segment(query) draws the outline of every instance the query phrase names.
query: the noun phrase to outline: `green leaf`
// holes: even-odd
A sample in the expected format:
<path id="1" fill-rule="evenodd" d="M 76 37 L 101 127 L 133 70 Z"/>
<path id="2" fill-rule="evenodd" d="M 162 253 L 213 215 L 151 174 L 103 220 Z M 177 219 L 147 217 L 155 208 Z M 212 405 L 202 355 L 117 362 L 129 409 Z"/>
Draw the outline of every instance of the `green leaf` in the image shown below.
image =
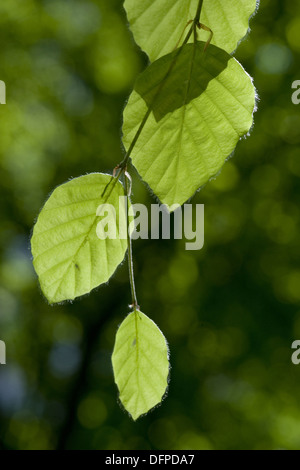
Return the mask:
<path id="1" fill-rule="evenodd" d="M 238 62 L 224 51 L 212 45 L 203 54 L 204 42 L 194 44 L 187 44 L 178 51 L 158 59 L 140 75 L 124 112 L 123 139 L 125 147 L 128 148 L 146 114 L 150 113 L 131 155 L 132 161 L 141 176 L 149 185 L 162 202 L 167 205 L 182 204 L 193 195 L 196 190 L 218 173 L 225 161 L 233 151 L 239 139 L 247 133 L 252 125 L 255 106 L 255 90 L 251 79 Z"/>
<path id="2" fill-rule="evenodd" d="M 111 175 L 96 173 L 74 179 L 56 188 L 50 197 L 39 215 L 33 231 L 31 242 L 34 266 L 39 278 L 42 291 L 50 303 L 55 303 L 74 298 L 85 294 L 101 284 L 107 282 L 123 259 L 127 248 L 127 243 L 125 239 L 99 239 L 96 232 L 97 224 L 101 219 L 96 214 L 97 208 L 105 202 L 101 196 L 106 184 L 110 181 Z M 118 182 L 106 203 L 114 205 L 118 222 L 126 224 L 125 205 L 120 204 L 120 220 L 119 216 L 119 196 L 124 196 L 123 186 Z"/>
<path id="3" fill-rule="evenodd" d="M 120 394 L 120 399 L 124 407 L 131 415 L 134 420 L 146 413 L 155 406 L 160 403 L 166 391 L 168 384 L 169 364 L 167 343 L 162 333 L 152 320 L 139 311 L 134 311 L 128 315 L 119 328 L 116 336 L 116 340 L 112 358 L 115 381 L 118 387 Z"/>
<path id="4" fill-rule="evenodd" d="M 194 19 L 197 10 L 198 0 L 125 0 L 124 4 L 135 40 L 148 55 L 151 61 L 171 52 L 175 48 L 180 37 L 189 20 Z M 248 30 L 250 16 L 255 13 L 257 0 L 204 0 L 200 19 L 202 23 L 209 27 L 214 33 L 212 44 L 225 50 L 229 53 L 233 52 Z M 201 30 L 198 38 L 206 42 L 210 34 Z"/>

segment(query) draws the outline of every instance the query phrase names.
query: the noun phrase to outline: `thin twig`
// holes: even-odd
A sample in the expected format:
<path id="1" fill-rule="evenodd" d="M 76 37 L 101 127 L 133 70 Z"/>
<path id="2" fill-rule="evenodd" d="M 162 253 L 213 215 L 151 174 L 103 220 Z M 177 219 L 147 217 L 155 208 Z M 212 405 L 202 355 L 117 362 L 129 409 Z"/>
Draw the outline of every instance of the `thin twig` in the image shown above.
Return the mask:
<path id="1" fill-rule="evenodd" d="M 134 311 L 139 310 L 139 306 L 137 300 L 135 285 L 134 272 L 133 264 L 132 247 L 132 242 L 129 228 L 130 224 L 129 207 L 130 202 L 129 195 L 130 185 L 130 181 L 128 177 L 129 174 L 126 169 L 125 176 L 125 181 L 124 188 L 125 186 L 126 206 L 127 230 L 127 237 L 128 257 L 129 277 L 131 290 L 132 302 L 131 306 Z"/>

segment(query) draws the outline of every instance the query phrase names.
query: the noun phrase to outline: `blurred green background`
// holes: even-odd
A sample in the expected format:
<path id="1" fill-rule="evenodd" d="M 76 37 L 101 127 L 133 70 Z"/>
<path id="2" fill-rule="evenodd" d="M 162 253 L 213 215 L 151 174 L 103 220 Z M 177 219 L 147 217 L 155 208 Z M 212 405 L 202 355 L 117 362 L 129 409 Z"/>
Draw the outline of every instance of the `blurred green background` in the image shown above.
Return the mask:
<path id="1" fill-rule="evenodd" d="M 240 142 L 233 158 L 225 166 L 220 176 L 195 196 L 192 203 L 205 203 L 205 248 L 199 252 L 185 251 L 183 241 L 134 241 L 134 257 L 138 298 L 143 311 L 157 323 L 168 339 L 171 355 L 171 379 L 168 395 L 160 407 L 134 423 L 117 403 L 117 391 L 112 375 L 111 356 L 117 327 L 127 313 L 130 295 L 126 262 L 122 265 L 108 285 L 73 303 L 50 307 L 41 295 L 31 262 L 30 235 L 36 217 L 47 196 L 55 187 L 70 178 L 93 171 L 110 171 L 122 158 L 120 135 L 123 108 L 136 76 L 146 65 L 147 59 L 134 43 L 127 26 L 121 0 L 10 0 L 0 5 L 0 78 L 7 84 L 7 104 L 0 106 L 0 337 L 7 344 L 7 365 L 0 366 L 0 448 L 7 449 L 263 449 L 300 449 L 300 368 L 291 363 L 291 343 L 300 337 L 300 108 L 291 103 L 291 83 L 300 78 L 300 1 L 263 0 L 257 16 L 251 21 L 251 33 L 238 49 L 236 56 L 254 78 L 260 100 L 254 128 L 249 139 Z M 151 204 L 154 200 L 143 183 L 135 175 L 133 201 Z"/>

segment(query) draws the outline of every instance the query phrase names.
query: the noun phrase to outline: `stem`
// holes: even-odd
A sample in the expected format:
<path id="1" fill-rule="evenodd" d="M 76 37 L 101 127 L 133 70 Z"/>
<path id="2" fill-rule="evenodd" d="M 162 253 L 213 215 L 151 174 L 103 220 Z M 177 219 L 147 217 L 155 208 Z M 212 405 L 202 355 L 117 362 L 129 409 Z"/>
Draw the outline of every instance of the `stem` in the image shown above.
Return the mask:
<path id="1" fill-rule="evenodd" d="M 127 165 L 129 159 L 133 150 L 142 131 L 151 113 L 151 107 L 149 107 L 142 121 L 128 150 L 125 155 L 124 159 L 123 160 L 120 164 L 120 168 L 122 168 L 124 169 Z M 156 94 L 155 98 L 157 96 Z"/>
<path id="2" fill-rule="evenodd" d="M 182 50 L 183 49 L 179 48 L 168 70 L 164 78 L 160 84 L 151 104 L 148 109 L 140 125 L 130 146 L 123 160 L 120 165 L 121 168 L 125 168 L 127 164 L 132 152 L 143 129 L 152 111 L 153 106 L 156 100 L 160 94 L 164 86 L 167 79 L 171 73 L 173 69 L 176 64 L 178 57 Z M 191 36 L 194 29 L 193 25 L 192 25 L 182 45 L 182 46 L 186 44 Z"/>
<path id="3" fill-rule="evenodd" d="M 201 12 L 204 0 L 199 0 L 199 1 L 195 17 L 189 30 L 181 46 L 176 53 L 164 78 L 160 84 L 151 104 L 148 109 L 122 161 L 116 168 L 119 170 L 116 176 L 113 176 L 105 188 L 101 196 L 104 197 L 108 188 L 115 179 L 110 190 L 106 196 L 106 200 L 108 199 L 116 185 L 122 173 L 124 173 L 125 183 L 126 208 L 127 228 L 128 265 L 129 269 L 129 276 L 132 300 L 132 308 L 136 311 L 139 307 L 137 299 L 134 276 L 133 260 L 132 253 L 132 241 L 129 232 L 129 226 L 130 222 L 129 215 L 129 204 L 130 202 L 129 197 L 128 178 L 126 175 L 128 161 L 134 148 L 151 113 L 154 104 L 165 84 L 167 79 L 175 66 L 183 46 L 187 44 L 193 33 L 194 35 L 194 45 L 196 44 L 197 38 L 197 33 L 196 28 L 200 20 Z"/>
<path id="4" fill-rule="evenodd" d="M 201 12 L 204 0 L 199 0 L 197 11 L 192 25 L 187 34 L 182 44 L 181 48 L 179 48 L 170 66 L 153 99 L 152 103 L 149 107 L 129 148 L 123 160 L 120 165 L 120 168 L 125 168 L 127 164 L 131 154 L 144 127 L 151 113 L 153 105 L 155 101 L 159 95 L 168 77 L 176 64 L 178 57 L 182 50 L 182 47 L 187 44 L 192 34 L 196 35 L 196 24 L 199 23 L 200 19 Z"/>
<path id="5" fill-rule="evenodd" d="M 195 23 L 199 23 L 200 22 L 200 18 L 203 5 L 203 1 L 205 0 L 199 0 L 198 6 L 195 18 Z"/>
<path id="6" fill-rule="evenodd" d="M 121 175 L 125 170 L 132 152 L 148 119 L 151 113 L 155 101 L 161 92 L 164 85 L 168 77 L 171 73 L 173 69 L 182 50 L 182 47 L 187 44 L 192 34 L 194 33 L 194 43 L 197 39 L 196 26 L 199 22 L 202 8 L 204 0 L 199 0 L 196 14 L 193 23 L 186 36 L 181 46 L 178 50 L 170 66 L 153 99 L 152 103 L 149 107 L 134 137 L 127 152 L 126 153 L 123 160 L 118 166 L 120 170 L 116 176 L 116 181 L 118 180 Z M 103 191 L 102 196 L 103 197 L 114 178 L 112 178 Z M 112 187 L 106 199 L 107 200 L 115 186 L 115 182 Z"/>
<path id="7" fill-rule="evenodd" d="M 108 184 L 106 186 L 101 196 L 103 198 L 108 188 L 115 178 L 115 180 L 107 196 L 105 202 L 109 198 L 119 178 L 126 168 L 130 157 L 133 150 L 151 113 L 153 105 L 161 92 L 164 85 L 167 79 L 171 73 L 175 65 L 184 45 L 188 42 L 194 30 L 195 35 L 195 26 L 194 21 L 182 45 L 178 50 L 171 64 L 154 97 L 152 103 L 149 107 L 138 129 L 122 162 L 118 165 L 119 171 L 116 176 L 117 177 L 112 177 Z"/>
<path id="8" fill-rule="evenodd" d="M 103 194 L 102 192 L 101 197 L 105 197 L 104 196 L 108 188 L 112 182 L 113 180 L 114 182 L 111 189 L 107 195 L 104 201 L 104 203 L 106 203 L 112 192 L 118 181 L 120 176 L 123 171 L 123 169 L 120 169 L 116 176 L 117 177 L 111 176 L 111 177 L 110 181 L 109 181 L 104 189 Z"/>
<path id="9" fill-rule="evenodd" d="M 137 297 L 136 293 L 134 275 L 133 261 L 132 252 L 132 242 L 131 237 L 129 231 L 130 218 L 129 217 L 129 206 L 130 202 L 129 195 L 128 178 L 125 173 L 125 186 L 126 206 L 127 228 L 127 238 L 128 256 L 129 278 L 131 290 L 132 302 L 132 307 L 134 311 L 138 310 L 139 306 L 137 301 Z"/>

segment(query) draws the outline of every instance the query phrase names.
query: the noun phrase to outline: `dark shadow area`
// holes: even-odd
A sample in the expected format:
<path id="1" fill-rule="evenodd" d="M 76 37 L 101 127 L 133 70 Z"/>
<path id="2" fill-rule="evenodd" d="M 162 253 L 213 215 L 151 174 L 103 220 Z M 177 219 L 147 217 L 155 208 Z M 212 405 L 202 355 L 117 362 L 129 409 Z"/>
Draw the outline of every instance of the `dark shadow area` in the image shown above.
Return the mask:
<path id="1" fill-rule="evenodd" d="M 226 68 L 231 56 L 221 49 L 213 45 L 209 46 L 206 52 L 204 52 L 205 43 L 200 41 L 195 44 L 187 44 L 172 53 L 165 56 L 156 61 L 141 74 L 136 83 L 135 90 L 144 100 L 149 108 L 151 108 L 157 122 L 158 122 L 167 114 L 175 111 L 201 95 L 207 88 L 210 81 L 218 77 Z"/>

